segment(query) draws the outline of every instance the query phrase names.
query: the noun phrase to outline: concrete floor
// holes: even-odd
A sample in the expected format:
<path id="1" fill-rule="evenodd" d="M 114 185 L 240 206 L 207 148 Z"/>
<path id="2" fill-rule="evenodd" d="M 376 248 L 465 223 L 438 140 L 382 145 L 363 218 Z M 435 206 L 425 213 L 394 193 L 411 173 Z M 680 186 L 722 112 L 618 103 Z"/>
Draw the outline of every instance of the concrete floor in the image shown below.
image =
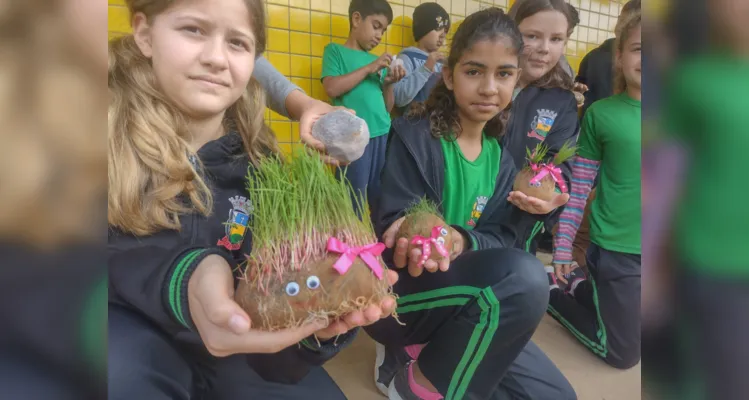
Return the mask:
<path id="1" fill-rule="evenodd" d="M 640 400 L 641 396 L 640 364 L 629 370 L 621 371 L 608 366 L 590 353 L 553 319 L 545 315 L 532 340 L 543 349 L 569 380 L 576 391 L 580 400 Z M 385 399 L 376 388 L 373 382 L 373 372 L 375 356 L 374 342 L 362 331 L 352 345 L 328 363 L 325 368 L 350 400 L 380 400 Z M 548 255 L 542 254 L 538 257 L 548 263 Z M 555 400 L 553 399 L 537 399 L 541 400 Z"/>

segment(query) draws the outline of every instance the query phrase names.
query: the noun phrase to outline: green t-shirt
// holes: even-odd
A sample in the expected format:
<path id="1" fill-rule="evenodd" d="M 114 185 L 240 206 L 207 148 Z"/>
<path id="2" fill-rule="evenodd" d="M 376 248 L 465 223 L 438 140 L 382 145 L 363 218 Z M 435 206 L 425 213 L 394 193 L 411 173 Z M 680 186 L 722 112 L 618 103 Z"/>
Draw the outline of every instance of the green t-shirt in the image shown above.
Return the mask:
<path id="1" fill-rule="evenodd" d="M 633 99 L 623 93 L 600 100 L 591 105 L 584 117 L 578 142 L 578 154 L 584 158 L 601 162 L 599 172 L 600 178 L 596 196 L 591 205 L 590 222 L 590 237 L 592 242 L 607 250 L 625 253 L 641 254 L 641 102 Z"/>
<path id="2" fill-rule="evenodd" d="M 679 199 L 674 229 L 676 254 L 691 268 L 720 275 L 749 277 L 749 252 L 745 251 L 749 226 L 749 205 L 747 193 L 748 174 L 744 165 L 749 147 L 749 123 L 746 116 L 749 111 L 749 60 L 725 54 L 712 54 L 685 61 L 670 74 L 671 80 L 666 88 L 665 116 L 669 133 L 683 140 L 691 151 L 689 168 L 686 172 L 682 194 Z"/>
<path id="3" fill-rule="evenodd" d="M 495 139 L 484 136 L 482 142 L 482 149 L 480 155 L 473 161 L 468 161 L 463 154 L 457 142 L 441 139 L 442 148 L 445 160 L 445 176 L 442 207 L 445 220 L 449 225 L 457 225 L 469 230 L 473 229 L 481 215 L 488 201 L 493 196 L 499 170 L 501 151 L 499 144 Z"/>
<path id="4" fill-rule="evenodd" d="M 386 107 L 382 88 L 387 70 L 383 69 L 379 74 L 371 74 L 350 91 L 337 98 L 332 99 L 333 105 L 346 107 L 355 111 L 357 116 L 366 121 L 372 138 L 384 135 L 390 131 L 391 119 Z M 376 60 L 378 56 L 364 51 L 351 49 L 336 43 L 330 43 L 324 49 L 321 78 L 346 75 L 367 65 Z"/>

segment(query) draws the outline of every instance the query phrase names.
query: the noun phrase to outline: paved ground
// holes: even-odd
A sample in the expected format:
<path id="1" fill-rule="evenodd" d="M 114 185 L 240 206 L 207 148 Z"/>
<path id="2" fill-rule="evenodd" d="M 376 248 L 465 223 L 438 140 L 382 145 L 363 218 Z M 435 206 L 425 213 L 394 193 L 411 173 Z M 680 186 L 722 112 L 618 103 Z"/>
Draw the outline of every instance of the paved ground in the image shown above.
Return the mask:
<path id="1" fill-rule="evenodd" d="M 557 365 L 574 387 L 580 400 L 641 400 L 640 364 L 627 371 L 620 371 L 610 367 L 593 356 L 554 320 L 546 316 L 539 327 L 533 339 Z M 373 384 L 373 368 L 375 357 L 374 342 L 362 331 L 356 341 L 347 349 L 326 365 L 326 369 L 350 400 L 380 400 L 385 399 Z M 548 256 L 543 254 L 538 257 L 547 262 Z"/>

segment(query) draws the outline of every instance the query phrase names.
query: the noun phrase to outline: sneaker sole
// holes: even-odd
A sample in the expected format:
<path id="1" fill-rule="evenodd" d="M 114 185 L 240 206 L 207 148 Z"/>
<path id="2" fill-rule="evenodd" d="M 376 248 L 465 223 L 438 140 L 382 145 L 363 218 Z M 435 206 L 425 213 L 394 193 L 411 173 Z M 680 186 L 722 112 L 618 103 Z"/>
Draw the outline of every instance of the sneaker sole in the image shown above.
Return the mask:
<path id="1" fill-rule="evenodd" d="M 380 366 L 384 363 L 385 353 L 385 346 L 379 343 L 375 343 L 376 353 L 376 357 L 374 369 L 374 381 L 377 388 L 384 396 L 389 396 L 389 388 L 384 384 L 379 382 L 379 377 L 380 375 L 379 370 Z"/>
<path id="2" fill-rule="evenodd" d="M 385 394 L 388 398 L 388 400 L 403 400 L 403 399 L 400 395 L 397 390 L 395 381 L 395 377 L 390 383 L 388 387 L 387 393 Z"/>

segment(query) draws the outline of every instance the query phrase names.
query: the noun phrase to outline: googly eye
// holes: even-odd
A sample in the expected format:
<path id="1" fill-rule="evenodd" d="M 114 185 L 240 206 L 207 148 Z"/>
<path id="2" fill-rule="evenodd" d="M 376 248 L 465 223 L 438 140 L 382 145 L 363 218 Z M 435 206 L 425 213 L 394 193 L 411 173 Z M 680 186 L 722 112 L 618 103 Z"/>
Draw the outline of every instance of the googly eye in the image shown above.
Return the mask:
<path id="1" fill-rule="evenodd" d="M 437 243 L 442 244 L 444 245 L 445 241 L 446 240 L 442 237 L 438 237 L 436 240 Z"/>
<path id="2" fill-rule="evenodd" d="M 285 290 L 286 294 L 293 297 L 299 294 L 300 290 L 299 284 L 295 282 L 289 282 L 286 286 Z"/>
<path id="3" fill-rule="evenodd" d="M 319 288 L 320 286 L 320 281 L 318 277 L 316 276 L 310 276 L 309 278 L 308 276 L 306 283 L 308 288 L 313 290 Z"/>
<path id="4" fill-rule="evenodd" d="M 444 228 L 442 228 L 440 232 L 440 233 L 442 236 L 446 236 L 448 235 L 448 231 Z"/>

